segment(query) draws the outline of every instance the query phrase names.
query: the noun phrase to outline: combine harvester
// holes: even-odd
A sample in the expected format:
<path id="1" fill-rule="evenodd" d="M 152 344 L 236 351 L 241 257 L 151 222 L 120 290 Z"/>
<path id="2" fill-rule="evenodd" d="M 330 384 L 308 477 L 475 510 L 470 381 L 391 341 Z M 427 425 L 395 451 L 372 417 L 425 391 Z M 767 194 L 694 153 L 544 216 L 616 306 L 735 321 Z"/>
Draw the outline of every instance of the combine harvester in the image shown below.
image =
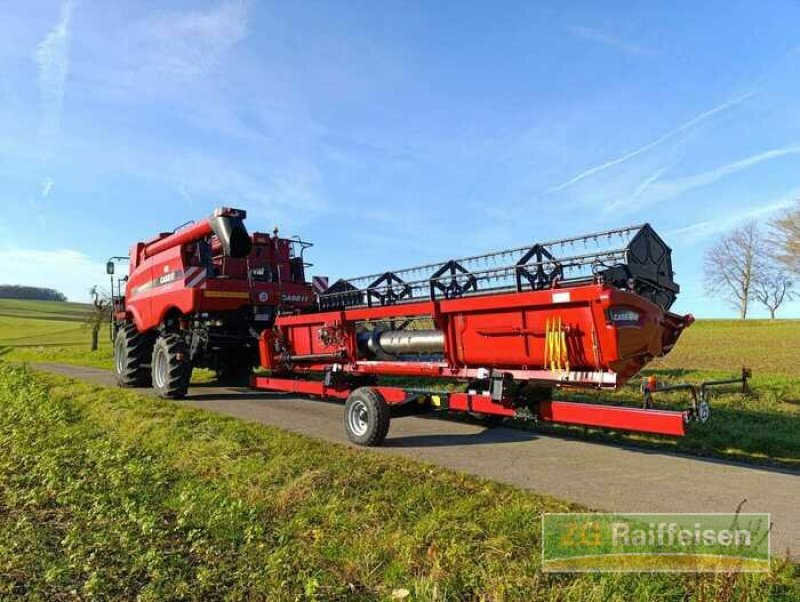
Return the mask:
<path id="1" fill-rule="evenodd" d="M 115 366 L 121 386 L 152 384 L 163 397 L 185 396 L 193 366 L 212 367 L 221 375 L 247 376 L 256 365 L 268 374 L 251 376 L 250 385 L 258 389 L 346 400 L 344 424 L 348 439 L 360 445 L 379 445 L 387 435 L 392 415 L 433 411 L 466 412 L 488 418 L 516 417 L 554 423 L 680 436 L 689 422 L 709 419 L 707 388 L 718 384 L 747 383 L 748 372 L 734 380 L 660 387 L 652 377 L 644 382 L 642 408 L 552 399 L 554 389 L 619 389 L 654 358 L 667 354 L 694 318 L 669 312 L 680 289 L 673 279 L 670 247 L 646 224 L 340 281 L 327 288 L 323 278 L 314 278 L 314 289 L 305 281 L 303 252 L 310 243 L 257 233 L 249 237 L 244 228 L 242 210 L 217 209 L 212 217 L 133 248 L 126 296 L 115 295 Z M 652 409 L 653 392 L 684 388 L 691 393 L 691 405 L 681 412 Z M 463 383 L 460 391 L 433 390 L 432 383 Z"/>

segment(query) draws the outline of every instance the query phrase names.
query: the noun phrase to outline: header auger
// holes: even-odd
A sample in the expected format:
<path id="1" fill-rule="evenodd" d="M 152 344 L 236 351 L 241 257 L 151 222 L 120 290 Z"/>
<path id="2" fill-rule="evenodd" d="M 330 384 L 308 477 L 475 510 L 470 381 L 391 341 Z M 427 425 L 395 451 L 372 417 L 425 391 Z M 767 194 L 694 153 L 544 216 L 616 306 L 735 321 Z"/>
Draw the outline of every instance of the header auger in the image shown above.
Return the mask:
<path id="1" fill-rule="evenodd" d="M 115 362 L 120 385 L 152 384 L 161 395 L 172 397 L 185 395 L 192 366 L 211 366 L 222 376 L 247 377 L 255 363 L 263 370 L 249 384 L 260 389 L 346 399 L 344 426 L 349 438 L 357 444 L 378 445 L 387 434 L 392 413 L 437 411 L 465 412 L 490 418 L 515 417 L 540 421 L 682 436 L 687 422 L 708 418 L 707 395 L 693 395 L 691 406 L 681 411 L 652 410 L 652 394 L 661 390 L 652 382 L 644 392 L 644 408 L 555 400 L 551 394 L 558 388 L 618 389 L 654 358 L 667 354 L 694 318 L 669 312 L 680 290 L 673 278 L 670 247 L 646 224 L 338 281 L 325 290 L 306 283 L 302 252 L 310 244 L 263 234 L 246 235 L 243 210 L 219 209 L 208 219 L 133 247 L 126 298 L 117 300 Z M 461 389 L 445 393 L 435 383 L 461 382 Z"/>

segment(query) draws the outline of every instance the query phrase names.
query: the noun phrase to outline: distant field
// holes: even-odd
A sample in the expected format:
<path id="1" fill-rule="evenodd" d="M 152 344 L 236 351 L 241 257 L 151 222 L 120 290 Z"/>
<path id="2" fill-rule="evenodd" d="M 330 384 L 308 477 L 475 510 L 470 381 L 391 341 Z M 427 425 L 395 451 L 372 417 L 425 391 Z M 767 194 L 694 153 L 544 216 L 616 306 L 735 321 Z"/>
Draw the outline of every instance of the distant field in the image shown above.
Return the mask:
<path id="1" fill-rule="evenodd" d="M 49 301 L 6 299 L 0 299 L 0 357 L 29 361 L 61 361 L 111 367 L 110 347 L 105 329 L 100 335 L 100 352 L 90 353 L 90 332 L 84 325 L 85 318 L 92 308 L 86 304 Z"/>
<path id="2" fill-rule="evenodd" d="M 750 368 L 757 374 L 787 375 L 800 379 L 800 320 L 699 320 L 685 331 L 675 348 L 668 356 L 651 364 L 649 368 L 667 370 L 678 369 L 694 371 L 731 371 L 743 366 Z"/>
<path id="3" fill-rule="evenodd" d="M 91 308 L 86 304 L 10 299 L 0 299 L 0 347 L 43 346 L 79 346 L 89 342 L 89 333 L 82 327 L 86 316 Z"/>

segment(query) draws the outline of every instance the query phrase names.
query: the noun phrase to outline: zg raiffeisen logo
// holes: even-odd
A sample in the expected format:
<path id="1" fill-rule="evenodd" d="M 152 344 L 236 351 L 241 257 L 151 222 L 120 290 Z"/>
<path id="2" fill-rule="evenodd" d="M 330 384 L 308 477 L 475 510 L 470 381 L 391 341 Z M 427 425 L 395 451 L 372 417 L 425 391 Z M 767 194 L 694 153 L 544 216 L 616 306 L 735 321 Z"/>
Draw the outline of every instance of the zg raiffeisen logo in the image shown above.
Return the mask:
<path id="1" fill-rule="evenodd" d="M 542 515 L 542 569 L 547 572 L 763 572 L 769 571 L 770 553 L 770 514 L 643 514 L 566 513 Z"/>

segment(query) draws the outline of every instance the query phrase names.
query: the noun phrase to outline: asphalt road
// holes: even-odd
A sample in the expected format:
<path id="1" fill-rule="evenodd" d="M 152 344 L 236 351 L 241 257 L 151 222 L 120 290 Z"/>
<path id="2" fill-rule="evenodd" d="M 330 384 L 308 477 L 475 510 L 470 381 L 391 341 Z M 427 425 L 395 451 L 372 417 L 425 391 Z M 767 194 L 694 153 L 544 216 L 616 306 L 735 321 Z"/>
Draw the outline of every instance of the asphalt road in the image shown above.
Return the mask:
<path id="1" fill-rule="evenodd" d="M 786 470 L 749 466 L 730 462 L 697 458 L 663 452 L 575 440 L 504 428 L 486 429 L 478 425 L 427 417 L 405 417 L 393 420 L 388 437 L 381 448 L 370 448 L 379 453 L 399 454 L 582 504 L 597 510 L 624 512 L 689 512 L 693 513 L 734 512 L 743 501 L 742 512 L 771 512 L 773 527 L 771 542 L 773 554 L 783 554 L 787 549 L 795 559 L 800 558 L 800 474 Z M 287 395 L 212 386 L 196 386 L 191 389 L 189 397 L 181 403 L 250 421 L 268 424 L 333 442 L 348 444 L 342 425 L 343 405 Z M 113 376 L 105 370 L 56 364 L 38 364 L 44 370 L 105 385 L 113 385 Z"/>

